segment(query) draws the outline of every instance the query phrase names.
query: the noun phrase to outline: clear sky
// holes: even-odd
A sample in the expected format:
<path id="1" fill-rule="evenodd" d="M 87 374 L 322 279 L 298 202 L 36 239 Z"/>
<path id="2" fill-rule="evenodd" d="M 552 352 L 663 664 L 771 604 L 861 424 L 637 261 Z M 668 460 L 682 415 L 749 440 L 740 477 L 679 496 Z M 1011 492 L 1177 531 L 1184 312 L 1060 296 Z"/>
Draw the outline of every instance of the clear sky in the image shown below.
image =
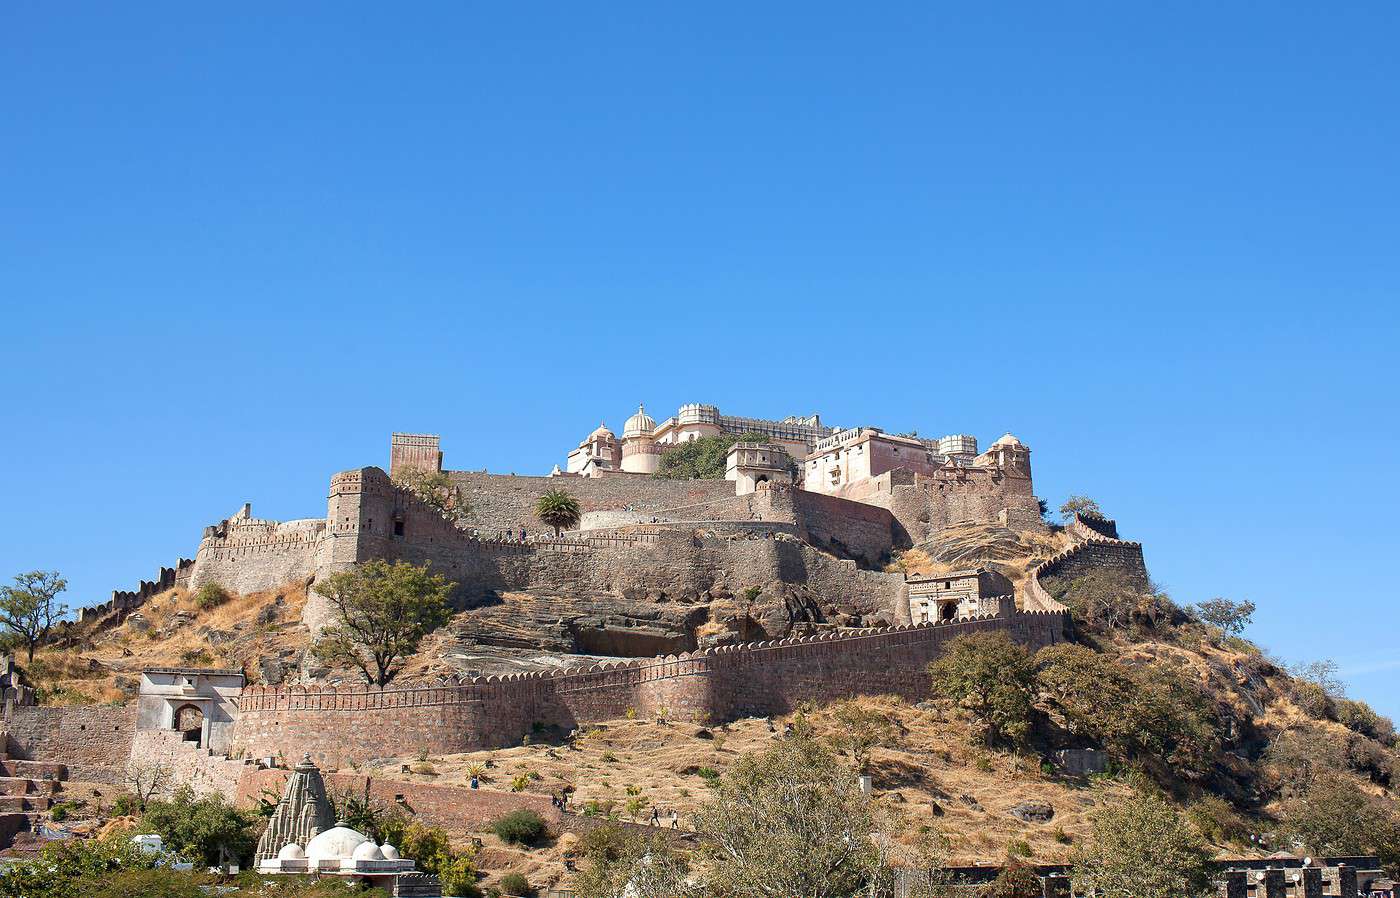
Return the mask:
<path id="1" fill-rule="evenodd" d="M 1394 3 L 600 4 L 67 4 L 10 2 L 0 9 L 0 366 L 0 574 L 54 567 L 70 577 L 69 603 L 94 603 L 194 551 L 202 528 L 250 500 L 260 517 L 319 517 L 333 471 L 386 462 L 390 430 L 440 432 L 450 467 L 545 473 L 601 419 L 616 429 L 641 400 L 659 417 L 692 400 L 755 417 L 820 412 L 827 423 L 977 434 L 985 445 L 1008 429 L 1032 446 L 1037 491 L 1057 506 L 1068 492 L 1091 494 L 1145 550 L 1152 573 L 1182 603 L 1223 595 L 1259 603 L 1252 636 L 1288 660 L 1336 659 L 1354 695 L 1400 714 L 1396 554 L 1400 258 L 1400 7 Z"/>

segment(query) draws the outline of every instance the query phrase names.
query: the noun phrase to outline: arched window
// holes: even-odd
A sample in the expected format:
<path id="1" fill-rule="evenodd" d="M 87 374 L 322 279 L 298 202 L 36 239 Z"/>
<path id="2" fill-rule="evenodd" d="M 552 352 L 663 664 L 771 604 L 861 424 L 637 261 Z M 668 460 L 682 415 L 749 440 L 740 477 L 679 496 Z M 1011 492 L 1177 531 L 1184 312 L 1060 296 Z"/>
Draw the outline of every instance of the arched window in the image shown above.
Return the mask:
<path id="1" fill-rule="evenodd" d="M 174 717 L 174 729 L 181 732 L 184 740 L 197 743 L 201 743 L 204 718 L 204 713 L 197 705 L 187 704 L 176 710 Z"/>

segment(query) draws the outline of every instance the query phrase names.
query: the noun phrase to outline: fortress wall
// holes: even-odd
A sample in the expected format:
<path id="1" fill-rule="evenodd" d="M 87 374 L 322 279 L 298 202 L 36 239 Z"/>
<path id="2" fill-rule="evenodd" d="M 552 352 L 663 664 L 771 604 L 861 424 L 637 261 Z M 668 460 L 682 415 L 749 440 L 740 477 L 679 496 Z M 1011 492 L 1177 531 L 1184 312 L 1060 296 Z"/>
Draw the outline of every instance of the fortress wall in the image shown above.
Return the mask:
<path id="1" fill-rule="evenodd" d="M 1081 539 L 1089 539 L 1104 538 L 1116 540 L 1119 538 L 1115 521 L 1091 513 L 1077 512 L 1074 519 L 1068 528 L 1073 535 Z"/>
<path id="2" fill-rule="evenodd" d="M 214 583 L 239 594 L 277 588 L 290 582 L 307 581 L 315 574 L 318 546 L 328 524 L 322 518 L 287 522 L 253 521 L 239 524 L 236 520 L 212 529 L 222 531 L 206 535 L 200 544 L 189 579 L 189 587 L 196 590 L 207 583 Z"/>
<path id="3" fill-rule="evenodd" d="M 926 666 L 952 637 L 976 631 L 1005 630 L 1034 649 L 1063 639 L 1063 614 L 1018 614 L 761 643 L 651 659 L 641 659 L 561 672 L 517 675 L 385 690 L 253 686 L 243 692 L 234 737 L 234 753 L 296 757 L 307 751 L 322 765 L 335 767 L 382 757 L 440 754 L 516 744 L 537 723 L 565 729 L 622 716 L 630 709 L 647 716 L 663 712 L 685 720 L 729 719 L 737 715 L 783 713 L 802 702 L 889 691 L 916 700 L 927 695 Z"/>
<path id="4" fill-rule="evenodd" d="M 136 705 L 121 706 L 14 706 L 7 708 L 4 725 L 9 737 L 7 749 L 15 759 L 60 762 L 67 766 L 71 780 L 118 784 L 122 782 L 130 754 L 135 730 Z"/>
<path id="5" fill-rule="evenodd" d="M 1023 606 L 1030 610 L 1063 611 L 1066 607 L 1052 596 L 1042 582 L 1042 578 L 1053 577 L 1071 580 L 1092 571 L 1106 568 L 1121 570 L 1136 588 L 1146 592 L 1150 587 L 1150 581 L 1145 564 L 1140 543 L 1097 537 L 1079 543 L 1036 566 L 1030 573 L 1024 588 Z"/>
<path id="6" fill-rule="evenodd" d="M 965 468 L 931 475 L 914 475 L 902 470 L 888 472 L 857 486 L 862 488 L 846 497 L 888 509 L 894 518 L 894 541 L 897 548 L 917 545 L 945 527 L 963 523 L 1000 523 L 1013 529 L 1043 530 L 1044 526 L 1029 478 L 1007 475 L 997 468 Z"/>
<path id="7" fill-rule="evenodd" d="M 666 480 L 643 475 L 617 474 L 593 478 L 520 476 L 461 471 L 451 471 L 450 477 L 464 492 L 471 505 L 470 526 L 479 528 L 491 536 L 507 528 L 517 531 L 523 526 L 531 533 L 544 531 L 533 512 L 534 503 L 543 494 L 554 489 L 564 489 L 577 498 L 584 512 L 632 507 L 635 511 L 650 512 L 734 496 L 734 483 L 724 480 Z"/>

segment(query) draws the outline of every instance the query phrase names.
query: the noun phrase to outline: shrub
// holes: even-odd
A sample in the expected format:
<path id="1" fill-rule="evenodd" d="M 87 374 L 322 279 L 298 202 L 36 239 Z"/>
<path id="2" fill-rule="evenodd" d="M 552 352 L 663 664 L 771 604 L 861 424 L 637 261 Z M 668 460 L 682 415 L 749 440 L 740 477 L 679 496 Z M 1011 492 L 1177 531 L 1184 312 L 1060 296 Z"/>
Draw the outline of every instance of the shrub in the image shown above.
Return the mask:
<path id="1" fill-rule="evenodd" d="M 1204 895 L 1210 886 L 1208 867 L 1210 856 L 1199 833 L 1182 818 L 1167 800 L 1151 795 L 1137 794 L 1100 810 L 1092 816 L 1093 837 L 1075 853 L 1073 860 L 1073 884 L 1075 893 L 1106 895 L 1110 898 L 1178 898 L 1182 895 Z"/>
<path id="2" fill-rule="evenodd" d="M 1006 862 L 993 881 L 982 888 L 979 893 L 982 898 L 1041 898 L 1041 880 L 1032 867 L 1022 861 L 1014 854 L 1009 854 Z M 1029 854 L 1029 846 L 1022 843 L 1013 843 L 1013 847 L 1026 846 L 1025 856 Z"/>
<path id="3" fill-rule="evenodd" d="M 228 602 L 231 597 L 228 591 L 219 584 L 210 582 L 205 584 L 199 588 L 194 597 L 194 603 L 200 610 L 210 610 Z"/>
<path id="4" fill-rule="evenodd" d="M 1374 740 L 1387 747 L 1395 747 L 1397 739 L 1394 724 L 1388 719 L 1378 714 L 1364 702 L 1346 699 L 1342 699 L 1335 702 L 1336 715 L 1338 722 L 1357 733 Z"/>
<path id="5" fill-rule="evenodd" d="M 522 773 L 513 777 L 511 784 L 511 790 L 514 792 L 523 792 L 527 787 L 530 781 L 530 777 L 529 773 Z"/>
<path id="6" fill-rule="evenodd" d="M 1312 681 L 1301 679 L 1294 679 L 1289 690 L 1289 695 L 1294 704 L 1307 716 L 1316 720 L 1330 720 L 1336 716 L 1336 709 L 1332 698 L 1323 687 Z"/>
<path id="7" fill-rule="evenodd" d="M 1287 835 L 1319 855 L 1344 855 L 1377 854 L 1385 868 L 1392 869 L 1400 860 L 1400 818 L 1389 804 L 1366 793 L 1343 776 L 1325 775 L 1319 777 L 1306 793 L 1285 805 L 1282 817 Z"/>
<path id="8" fill-rule="evenodd" d="M 1248 834 L 1248 830 L 1243 819 L 1227 801 L 1215 795 L 1207 795 L 1188 807 L 1186 811 L 1186 817 L 1206 839 L 1216 844 L 1239 843 L 1244 841 Z"/>
<path id="9" fill-rule="evenodd" d="M 501 878 L 500 887 L 504 895 L 513 896 L 530 896 L 534 894 L 527 879 L 523 874 L 516 872 L 510 872 Z"/>
<path id="10" fill-rule="evenodd" d="M 491 827 L 493 833 L 507 843 L 533 846 L 540 842 L 547 833 L 547 827 L 543 818 L 536 812 L 526 809 L 520 809 L 510 812 L 495 820 Z"/>
<path id="11" fill-rule="evenodd" d="M 112 805 L 111 811 L 114 816 L 126 816 L 136 814 L 139 810 L 139 804 L 138 800 L 135 796 L 128 794 L 123 794 L 116 797 Z"/>

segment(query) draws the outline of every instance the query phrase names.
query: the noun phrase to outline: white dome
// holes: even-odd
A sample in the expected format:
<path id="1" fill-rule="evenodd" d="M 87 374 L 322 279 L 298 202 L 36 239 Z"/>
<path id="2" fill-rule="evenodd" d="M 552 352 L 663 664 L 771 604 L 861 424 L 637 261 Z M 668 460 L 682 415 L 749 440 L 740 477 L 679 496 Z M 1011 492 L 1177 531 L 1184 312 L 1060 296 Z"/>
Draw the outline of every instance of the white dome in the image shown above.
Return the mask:
<path id="1" fill-rule="evenodd" d="M 1023 445 L 1019 439 L 1012 434 L 1008 432 L 994 442 L 993 446 L 1010 446 L 1019 447 Z"/>
<path id="2" fill-rule="evenodd" d="M 314 862 L 324 860 L 343 860 L 352 858 L 356 849 L 362 844 L 369 841 L 367 836 L 345 826 L 337 826 L 318 834 L 306 844 L 305 853 L 307 860 Z"/>
<path id="3" fill-rule="evenodd" d="M 392 845 L 387 842 L 379 847 L 383 857 L 389 860 L 397 860 L 401 858 L 399 851 Z"/>
<path id="4" fill-rule="evenodd" d="M 605 423 L 600 423 L 599 427 L 589 434 L 589 438 L 603 437 L 612 438 L 615 436 Z"/>
<path id="5" fill-rule="evenodd" d="M 639 404 L 638 412 L 626 420 L 624 428 L 624 438 L 644 435 L 649 437 L 656 427 L 655 420 L 645 413 L 644 405 Z"/>
<path id="6" fill-rule="evenodd" d="M 385 856 L 379 847 L 371 840 L 367 840 L 359 845 L 355 848 L 352 856 L 354 860 L 359 861 L 385 860 Z"/>
<path id="7" fill-rule="evenodd" d="M 302 860 L 306 857 L 305 852 L 301 846 L 295 843 L 288 843 L 279 850 L 277 856 L 277 860 Z"/>

